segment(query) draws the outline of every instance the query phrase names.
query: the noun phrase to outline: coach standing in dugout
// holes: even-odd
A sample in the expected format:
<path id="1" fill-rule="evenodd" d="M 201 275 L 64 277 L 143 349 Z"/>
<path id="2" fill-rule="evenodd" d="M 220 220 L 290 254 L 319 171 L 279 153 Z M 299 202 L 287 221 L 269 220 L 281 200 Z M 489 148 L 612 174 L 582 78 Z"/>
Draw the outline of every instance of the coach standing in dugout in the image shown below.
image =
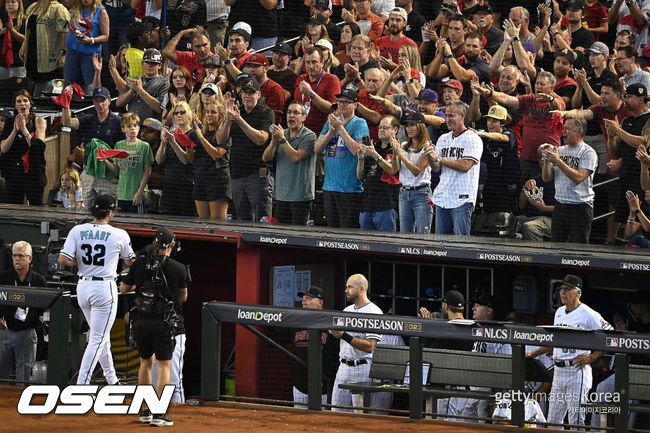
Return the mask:
<path id="1" fill-rule="evenodd" d="M 171 364 L 176 343 L 175 336 L 183 328 L 182 305 L 187 299 L 188 272 L 185 266 L 169 257 L 176 243 L 174 234 L 165 227 L 156 232 L 153 245 L 139 254 L 129 273 L 120 286 L 121 294 L 136 290 L 136 307 L 130 313 L 133 324 L 133 333 L 140 358 L 140 365 L 137 382 L 142 385 L 152 384 L 152 370 L 155 356 L 158 374 L 156 388 L 159 397 L 162 395 L 165 385 L 172 384 L 179 386 L 171 381 Z M 141 411 L 140 422 L 158 426 L 172 426 L 174 421 L 165 414 L 152 414 L 148 408 Z"/>
<path id="2" fill-rule="evenodd" d="M 586 412 L 580 407 L 587 403 L 587 395 L 592 386 L 592 370 L 590 364 L 601 356 L 604 352 L 565 348 L 542 347 L 532 352 L 526 352 L 526 358 L 535 358 L 553 350 L 553 359 L 555 366 L 551 394 L 557 396 L 549 401 L 548 423 L 563 423 L 568 410 L 569 424 L 578 425 L 584 425 Z M 559 288 L 560 297 L 563 305 L 555 312 L 554 326 L 561 326 L 576 327 L 587 330 L 613 330 L 612 326 L 597 312 L 580 301 L 581 291 L 583 287 L 582 279 L 575 275 L 567 274 L 562 281 L 555 284 L 555 288 Z"/>
<path id="3" fill-rule="evenodd" d="M 369 374 L 372 358 L 372 354 L 376 345 L 382 338 L 381 334 L 367 333 L 350 333 L 342 331 L 330 330 L 330 334 L 341 340 L 339 353 L 340 363 L 334 385 L 332 396 L 332 405 L 351 406 L 361 407 L 363 403 L 361 394 L 351 394 L 350 390 L 340 389 L 338 384 L 370 381 Z M 368 299 L 368 282 L 364 275 L 355 274 L 347 279 L 345 292 L 347 302 L 353 302 L 342 311 L 347 312 L 375 314 L 384 314 L 379 307 Z M 350 411 L 350 409 L 332 407 L 332 411 Z M 371 395 L 371 407 L 374 394 Z"/>
<path id="4" fill-rule="evenodd" d="M 118 383 L 110 348 L 110 332 L 117 314 L 118 300 L 116 276 L 120 257 L 129 265 L 135 261 L 129 235 L 126 231 L 109 225 L 116 213 L 117 201 L 112 195 L 99 195 L 90 210 L 93 218 L 91 222 L 75 226 L 69 232 L 58 259 L 59 263 L 65 266 L 77 266 L 79 278 L 76 290 L 78 303 L 89 326 L 88 343 L 83 355 L 76 383 L 82 385 L 89 384 L 98 361 L 101 365 L 107 383 L 112 385 Z"/>
<path id="5" fill-rule="evenodd" d="M 28 364 L 34 362 L 36 357 L 37 341 L 36 329 L 42 310 L 29 307 L 0 306 L 0 379 L 8 379 L 11 368 L 15 365 L 16 377 L 17 382 L 27 382 L 29 375 L 29 369 Z M 0 284 L 24 287 L 46 287 L 46 279 L 40 274 L 31 270 L 30 265 L 32 261 L 32 247 L 27 241 L 18 241 L 12 245 L 12 258 L 13 268 L 0 274 Z"/>

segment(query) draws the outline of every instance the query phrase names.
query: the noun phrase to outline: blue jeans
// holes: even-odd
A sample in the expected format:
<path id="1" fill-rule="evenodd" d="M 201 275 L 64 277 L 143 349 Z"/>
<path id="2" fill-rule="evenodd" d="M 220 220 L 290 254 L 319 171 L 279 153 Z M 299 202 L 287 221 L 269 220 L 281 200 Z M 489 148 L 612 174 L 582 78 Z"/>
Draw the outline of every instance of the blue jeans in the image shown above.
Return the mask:
<path id="1" fill-rule="evenodd" d="M 431 226 L 433 215 L 433 208 L 429 203 L 431 195 L 431 191 L 430 186 L 415 190 L 407 190 L 403 188 L 400 190 L 399 201 L 400 232 L 407 232 L 428 233 L 431 231 Z"/>
<path id="2" fill-rule="evenodd" d="M 638 235 L 631 238 L 627 241 L 627 246 L 631 245 L 636 246 L 642 248 L 650 248 L 650 241 L 642 236 Z"/>
<path id="3" fill-rule="evenodd" d="M 396 232 L 396 218 L 397 212 L 393 209 L 389 209 L 389 210 L 373 212 L 361 212 L 359 218 L 360 228 L 366 230 L 374 230 Z"/>
<path id="4" fill-rule="evenodd" d="M 93 64 L 93 54 L 79 52 L 71 49 L 66 52 L 66 59 L 64 67 L 64 79 L 72 83 L 76 83 L 83 88 L 93 85 L 92 84 L 95 72 Z"/>
<path id="5" fill-rule="evenodd" d="M 441 234 L 470 235 L 471 221 L 471 217 L 474 206 L 472 202 L 467 202 L 459 207 L 450 209 L 446 209 L 436 206 L 435 234 Z"/>

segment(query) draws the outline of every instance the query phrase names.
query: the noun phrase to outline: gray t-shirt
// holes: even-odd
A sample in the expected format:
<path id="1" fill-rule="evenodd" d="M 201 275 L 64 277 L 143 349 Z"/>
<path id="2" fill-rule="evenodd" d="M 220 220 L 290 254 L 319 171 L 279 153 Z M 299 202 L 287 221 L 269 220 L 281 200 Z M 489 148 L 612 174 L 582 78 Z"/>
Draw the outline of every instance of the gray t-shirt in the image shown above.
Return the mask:
<path id="1" fill-rule="evenodd" d="M 590 171 L 590 175 L 581 183 L 577 184 L 568 178 L 557 166 L 553 166 L 553 172 L 555 183 L 555 198 L 559 203 L 566 204 L 588 204 L 593 207 L 594 194 L 593 187 L 593 178 L 598 162 L 597 152 L 583 141 L 580 144 L 573 148 L 567 145 L 559 146 L 558 153 L 561 159 L 570 167 L 574 169 L 586 169 Z"/>
<path id="2" fill-rule="evenodd" d="M 294 137 L 290 137 L 289 129 L 285 129 L 284 133 L 290 145 L 295 149 L 303 149 L 308 155 L 303 159 L 296 163 L 292 162 L 286 154 L 282 145 L 278 145 L 276 156 L 277 165 L 276 168 L 276 200 L 289 202 L 306 201 L 314 200 L 315 194 L 315 168 L 314 145 L 317 138 L 316 134 L 309 129 L 303 126 Z"/>
<path id="3" fill-rule="evenodd" d="M 162 102 L 168 91 L 169 85 L 169 80 L 160 75 L 151 79 L 147 79 L 143 76 L 140 77 L 143 83 L 143 88 L 148 94 Z M 136 113 L 140 118 L 141 122 L 150 117 L 161 120 L 161 114 L 153 110 L 137 93 L 133 92 L 132 98 L 128 103 L 128 113 Z M 129 89 L 125 89 L 124 94 Z"/>

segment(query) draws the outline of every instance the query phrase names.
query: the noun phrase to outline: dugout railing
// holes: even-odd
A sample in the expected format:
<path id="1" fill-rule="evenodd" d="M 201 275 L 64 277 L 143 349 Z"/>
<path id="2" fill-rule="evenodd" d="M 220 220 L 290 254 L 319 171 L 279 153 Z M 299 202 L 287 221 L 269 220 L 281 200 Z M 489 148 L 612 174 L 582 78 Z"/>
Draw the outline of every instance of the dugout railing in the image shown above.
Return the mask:
<path id="1" fill-rule="evenodd" d="M 464 320 L 450 321 L 391 315 L 377 316 L 328 310 L 318 310 L 220 302 L 208 302 L 203 304 L 202 319 L 201 398 L 210 401 L 221 400 L 221 331 L 223 323 L 232 323 L 247 326 L 266 326 L 309 330 L 308 379 L 309 386 L 307 407 L 312 410 L 322 410 L 321 394 L 322 352 L 320 341 L 320 330 L 333 329 L 337 330 L 399 335 L 409 339 L 409 353 L 411 385 L 408 390 L 409 400 L 409 418 L 422 419 L 424 414 L 422 404 L 425 390 L 422 384 L 423 338 L 437 338 L 504 343 L 512 345 L 511 386 L 512 391 L 524 394 L 526 377 L 525 345 L 533 345 L 592 350 L 615 354 L 616 375 L 614 392 L 623 397 L 616 405 L 613 430 L 617 433 L 628 431 L 630 385 L 629 370 L 629 355 L 649 355 L 650 335 L 627 332 L 595 330 L 581 330 L 565 327 L 543 326 L 536 327 L 504 322 Z M 524 400 L 512 402 L 511 424 L 524 427 Z M 650 378 L 644 378 L 641 385 L 650 389 Z M 646 407 L 636 407 L 635 410 L 644 411 Z"/>

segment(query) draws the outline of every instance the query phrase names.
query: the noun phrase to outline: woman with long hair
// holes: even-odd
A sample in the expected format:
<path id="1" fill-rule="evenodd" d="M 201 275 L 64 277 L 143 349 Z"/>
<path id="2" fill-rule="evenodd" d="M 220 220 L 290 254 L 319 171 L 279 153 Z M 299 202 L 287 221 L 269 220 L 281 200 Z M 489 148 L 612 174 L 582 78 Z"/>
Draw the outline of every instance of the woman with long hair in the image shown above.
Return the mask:
<path id="1" fill-rule="evenodd" d="M 350 56 L 350 45 L 353 37 L 362 33 L 359 27 L 356 23 L 352 22 L 353 23 L 347 23 L 342 27 L 341 32 L 341 37 L 338 46 L 339 51 L 337 51 L 335 55 L 338 60 L 342 64 L 349 62 L 352 60 Z"/>
<path id="2" fill-rule="evenodd" d="M 302 57 L 307 48 L 312 46 L 321 39 L 330 39 L 323 17 L 317 14 L 308 19 L 305 25 L 305 33 L 301 41 L 300 41 L 294 46 L 294 50 L 297 57 Z"/>
<path id="3" fill-rule="evenodd" d="M 19 54 L 21 46 L 25 38 L 25 17 L 22 0 L 5 0 L 4 6 L 0 12 L 0 21 L 2 22 L 1 39 L 6 42 L 6 32 L 10 32 L 10 38 L 11 46 L 9 47 L 11 51 L 4 55 L 0 55 L 0 80 L 4 80 L 14 77 L 26 78 L 26 72 L 23 61 L 20 58 Z"/>
<path id="4" fill-rule="evenodd" d="M 23 204 L 26 195 L 29 205 L 43 205 L 43 193 L 46 183 L 45 169 L 46 163 L 44 154 L 45 148 L 46 121 L 42 118 L 35 116 L 32 97 L 26 90 L 21 89 L 14 95 L 13 102 L 15 113 L 12 129 L 5 127 L 0 144 L 1 155 L 0 159 L 2 172 L 6 185 L 9 203 Z"/>
<path id="5" fill-rule="evenodd" d="M 188 156 L 194 167 L 194 183 L 193 196 L 199 218 L 225 220 L 227 215 L 228 204 L 232 197 L 229 167 L 229 159 L 231 144 L 230 138 L 224 143 L 217 143 L 217 132 L 225 120 L 225 105 L 220 102 L 211 102 L 204 107 L 203 128 L 199 128 L 198 121 L 194 120 L 194 126 L 199 143 L 197 147 L 188 152 Z"/>
<path id="6" fill-rule="evenodd" d="M 87 87 L 91 86 L 94 74 L 93 61 L 93 55 L 100 56 L 102 49 L 101 44 L 108 41 L 110 29 L 108 13 L 102 4 L 101 0 L 75 0 L 74 4 L 70 11 L 70 20 L 66 43 L 66 60 L 64 70 L 64 77 L 67 81 Z"/>
<path id="7" fill-rule="evenodd" d="M 192 123 L 195 115 L 187 102 L 181 101 L 176 104 L 171 111 L 178 129 L 172 132 L 166 125 L 161 132 L 161 143 L 156 153 L 155 158 L 157 164 L 164 164 L 163 189 L 161 199 L 161 209 L 163 213 L 169 214 L 195 216 L 195 207 L 190 193 L 193 189 L 193 177 L 186 150 L 176 138 L 182 134 L 187 137 L 196 145 L 198 141 L 196 133 L 192 128 Z"/>
<path id="8" fill-rule="evenodd" d="M 397 212 L 394 210 L 397 206 L 397 185 L 393 176 L 398 172 L 397 166 L 392 164 L 393 145 L 399 146 L 396 136 L 400 126 L 399 121 L 393 115 L 383 115 L 379 123 L 378 130 L 379 142 L 369 145 L 361 145 L 357 155 L 358 161 L 356 170 L 357 178 L 364 181 L 364 189 L 361 200 L 361 210 L 359 218 L 360 228 L 365 230 L 396 231 Z"/>
<path id="9" fill-rule="evenodd" d="M 422 114 L 418 112 L 407 111 L 401 120 L 405 127 L 407 141 L 400 146 L 393 142 L 394 157 L 392 164 L 399 172 L 399 178 L 402 185 L 399 197 L 400 232 L 430 233 L 433 214 L 433 206 L 429 203 L 432 194 L 431 187 L 431 170 L 428 157 L 425 152 L 425 147 L 430 145 L 430 137 Z"/>
<path id="10" fill-rule="evenodd" d="M 26 18 L 26 30 L 25 37 L 20 50 L 20 58 L 25 64 L 27 76 L 33 81 L 45 81 L 60 77 L 59 70 L 65 62 L 65 51 L 66 36 L 70 19 L 70 14 L 64 5 L 55 0 L 40 0 L 30 5 L 25 12 Z M 91 74 L 95 74 L 92 62 L 90 66 Z"/>
<path id="11" fill-rule="evenodd" d="M 128 70 L 126 58 L 126 52 L 130 46 L 126 45 L 121 45 L 115 55 L 111 54 L 109 57 L 108 66 L 108 70 L 112 80 L 115 85 L 115 89 L 120 93 L 126 89 L 126 83 L 125 79 L 128 75 Z"/>
<path id="12" fill-rule="evenodd" d="M 183 66 L 176 66 L 172 71 L 169 77 L 169 87 L 168 92 L 164 97 L 161 106 L 163 112 L 162 114 L 163 124 L 169 124 L 172 119 L 168 119 L 170 109 L 178 103 L 184 101 L 189 102 L 192 95 L 193 84 L 191 76 L 188 70 Z"/>

